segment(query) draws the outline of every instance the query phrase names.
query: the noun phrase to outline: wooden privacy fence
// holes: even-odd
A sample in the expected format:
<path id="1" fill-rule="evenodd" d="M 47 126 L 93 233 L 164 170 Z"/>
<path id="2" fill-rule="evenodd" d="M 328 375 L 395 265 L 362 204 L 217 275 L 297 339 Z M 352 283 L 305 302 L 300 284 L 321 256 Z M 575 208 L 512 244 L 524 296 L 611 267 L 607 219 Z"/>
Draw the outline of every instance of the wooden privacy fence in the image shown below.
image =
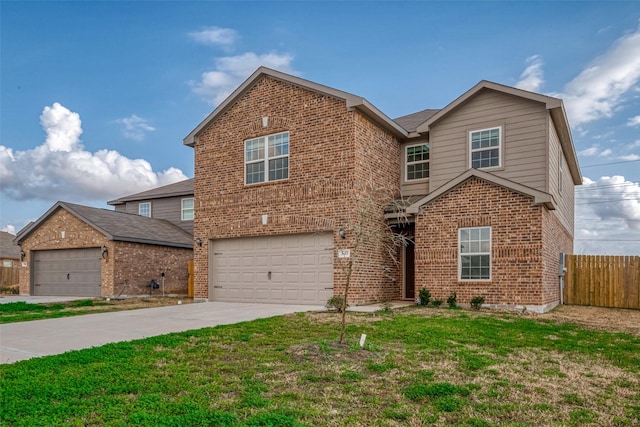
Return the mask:
<path id="1" fill-rule="evenodd" d="M 563 295 L 565 304 L 621 308 L 631 308 L 640 309 L 640 256 L 607 256 L 585 255 L 566 255 L 565 263 L 567 270 L 565 277 L 564 291 Z"/>
<path id="2" fill-rule="evenodd" d="M 9 287 L 15 285 L 19 283 L 19 267 L 16 265 L 12 267 L 0 267 L 0 287 Z"/>

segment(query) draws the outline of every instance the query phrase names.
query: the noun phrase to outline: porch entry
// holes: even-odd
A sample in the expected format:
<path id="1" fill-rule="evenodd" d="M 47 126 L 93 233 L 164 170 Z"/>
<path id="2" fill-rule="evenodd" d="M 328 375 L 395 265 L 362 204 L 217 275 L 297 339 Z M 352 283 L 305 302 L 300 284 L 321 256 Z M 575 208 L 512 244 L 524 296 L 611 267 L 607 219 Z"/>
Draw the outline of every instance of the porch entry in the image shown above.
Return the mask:
<path id="1" fill-rule="evenodd" d="M 403 249 L 403 295 L 404 299 L 413 300 L 415 299 L 415 247 L 413 234 L 411 235 L 407 244 Z"/>

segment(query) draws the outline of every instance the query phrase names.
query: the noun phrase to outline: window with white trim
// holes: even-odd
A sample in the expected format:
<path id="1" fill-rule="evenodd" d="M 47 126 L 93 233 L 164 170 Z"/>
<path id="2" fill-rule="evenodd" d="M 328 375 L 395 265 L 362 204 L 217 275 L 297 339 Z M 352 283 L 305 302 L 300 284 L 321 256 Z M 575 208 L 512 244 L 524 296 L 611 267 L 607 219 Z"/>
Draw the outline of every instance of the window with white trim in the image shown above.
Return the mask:
<path id="1" fill-rule="evenodd" d="M 501 167 L 501 150 L 502 142 L 501 138 L 502 130 L 501 126 L 496 128 L 485 129 L 469 132 L 470 156 L 470 167 L 476 169 Z"/>
<path id="2" fill-rule="evenodd" d="M 424 144 L 412 145 L 405 147 L 406 161 L 405 181 L 409 181 L 429 178 L 429 158 L 430 156 L 428 143 L 422 143 Z"/>
<path id="3" fill-rule="evenodd" d="M 192 198 L 184 198 L 186 199 L 182 199 L 181 206 L 181 220 L 185 221 L 194 219 L 194 199 Z"/>
<path id="4" fill-rule="evenodd" d="M 149 202 L 139 203 L 139 211 L 138 213 L 140 216 L 151 217 L 151 203 Z"/>
<path id="5" fill-rule="evenodd" d="M 487 281 L 491 279 L 491 227 L 473 227 L 469 228 L 459 228 L 459 280 L 464 281 Z"/>
<path id="6" fill-rule="evenodd" d="M 252 139 L 245 141 L 245 184 L 251 184 L 288 179 L 289 175 L 289 132 L 280 133 Z"/>

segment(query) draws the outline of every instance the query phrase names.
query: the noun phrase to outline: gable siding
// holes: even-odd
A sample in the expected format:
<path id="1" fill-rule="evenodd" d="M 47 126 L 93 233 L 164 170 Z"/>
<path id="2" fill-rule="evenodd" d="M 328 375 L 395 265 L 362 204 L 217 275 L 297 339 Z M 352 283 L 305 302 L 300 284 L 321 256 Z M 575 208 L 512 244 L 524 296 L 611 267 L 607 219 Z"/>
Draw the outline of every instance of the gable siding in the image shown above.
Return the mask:
<path id="1" fill-rule="evenodd" d="M 548 116 L 549 132 L 549 193 L 552 194 L 557 204 L 557 209 L 553 212 L 569 234 L 572 238 L 574 234 L 574 185 L 572 180 L 567 162 L 562 152 L 558 136 L 552 119 Z M 562 179 L 562 192 L 559 191 L 559 180 L 562 178 L 559 172 L 560 166 L 563 170 Z"/>
<path id="2" fill-rule="evenodd" d="M 178 226 L 189 233 L 193 233 L 193 221 L 181 221 L 181 203 L 182 199 L 191 197 L 183 196 L 179 197 L 173 197 L 158 199 L 134 201 L 126 203 L 125 212 L 137 215 L 139 211 L 138 209 L 140 203 L 151 203 L 151 214 L 153 218 L 166 220 Z"/>
<path id="3" fill-rule="evenodd" d="M 430 189 L 432 191 L 469 169 L 468 132 L 502 125 L 502 168 L 488 171 L 502 177 L 545 192 L 547 185 L 546 177 L 547 135 L 546 110 L 543 104 L 526 100 L 513 96 L 489 90 L 485 90 L 433 125 L 430 131 L 431 151 L 431 166 Z"/>

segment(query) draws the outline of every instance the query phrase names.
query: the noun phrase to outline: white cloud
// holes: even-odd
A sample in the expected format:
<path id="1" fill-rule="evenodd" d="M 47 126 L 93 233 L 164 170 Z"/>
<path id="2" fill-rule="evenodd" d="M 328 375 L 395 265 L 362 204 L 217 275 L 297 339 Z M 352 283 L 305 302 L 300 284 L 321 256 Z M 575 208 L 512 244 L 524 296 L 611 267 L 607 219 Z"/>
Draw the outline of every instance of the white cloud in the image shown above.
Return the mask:
<path id="1" fill-rule="evenodd" d="M 594 181 L 585 177 L 582 186 L 576 188 L 575 253 L 584 253 L 614 255 L 639 255 L 638 249 L 640 240 L 640 184 L 627 180 L 621 176 L 605 177 Z"/>
<path id="2" fill-rule="evenodd" d="M 619 157 L 620 160 L 627 161 L 635 161 L 640 160 L 640 155 L 636 154 L 627 154 L 629 155 L 624 155 Z"/>
<path id="3" fill-rule="evenodd" d="M 56 151 L 69 152 L 76 148 L 80 142 L 79 138 L 82 132 L 80 116 L 76 113 L 72 112 L 57 102 L 50 107 L 46 106 L 41 114 L 40 121 L 42 127 L 47 135 L 45 144 L 50 151 Z"/>
<path id="4" fill-rule="evenodd" d="M 579 218 L 585 216 L 585 211 L 588 211 L 601 220 L 616 219 L 626 221 L 626 225 L 631 229 L 636 230 L 640 230 L 640 184 L 638 183 L 626 180 L 623 176 L 603 176 L 599 180 L 595 181 L 585 178 L 582 186 L 576 189 L 576 207 L 579 212 L 575 216 Z"/>
<path id="5" fill-rule="evenodd" d="M 592 146 L 577 153 L 581 156 L 586 157 L 594 156 L 597 155 L 599 151 L 599 147 L 597 145 Z"/>
<path id="6" fill-rule="evenodd" d="M 216 27 L 214 26 L 201 31 L 189 33 L 189 36 L 196 41 L 203 44 L 216 46 L 217 45 L 228 47 L 234 44 L 238 36 L 236 31 L 232 29 Z"/>
<path id="7" fill-rule="evenodd" d="M 123 126 L 122 131 L 123 134 L 126 138 L 138 141 L 142 141 L 146 136 L 148 132 L 152 132 L 156 130 L 154 127 L 149 124 L 148 120 L 142 118 L 134 114 L 133 113 L 130 117 L 122 118 L 115 121 Z"/>
<path id="8" fill-rule="evenodd" d="M 612 150 L 610 149 L 604 149 L 600 154 L 600 156 L 606 157 L 611 155 L 612 154 Z"/>
<path id="9" fill-rule="evenodd" d="M 564 99 L 570 122 L 573 127 L 605 117 L 611 117 L 616 109 L 625 101 L 625 95 L 629 92 L 634 90 L 635 86 L 640 80 L 640 27 L 637 30 L 618 39 L 604 54 L 597 58 L 585 69 L 564 87 L 562 93 L 552 95 Z"/>
<path id="10" fill-rule="evenodd" d="M 15 226 L 8 224 L 0 230 L 0 231 L 7 232 L 13 235 L 16 235 L 16 230 Z"/>
<path id="11" fill-rule="evenodd" d="M 526 59 L 527 67 L 520 76 L 519 80 L 515 85 L 515 87 L 525 90 L 536 92 L 540 90 L 544 81 L 544 75 L 542 67 L 543 63 L 540 55 L 534 55 Z"/>
<path id="12" fill-rule="evenodd" d="M 627 147 L 631 149 L 638 148 L 640 147 L 640 140 L 638 140 L 632 143 L 627 145 Z"/>
<path id="13" fill-rule="evenodd" d="M 292 67 L 293 56 L 286 54 L 271 53 L 259 55 L 252 52 L 248 52 L 241 55 L 216 58 L 215 63 L 215 70 L 209 71 L 202 73 L 200 82 L 193 83 L 193 91 L 204 98 L 208 102 L 213 105 L 218 105 L 223 101 L 248 77 L 259 67 L 263 66 L 291 74 L 298 74 Z"/>
<path id="14" fill-rule="evenodd" d="M 142 159 L 129 159 L 112 150 L 102 150 L 92 153 L 84 150 L 79 137 L 82 133 L 80 118 L 78 114 L 71 111 L 56 102 L 52 107 L 45 107 L 41 116 L 41 124 L 47 135 L 45 143 L 32 149 L 23 151 L 15 151 L 8 147 L 0 145 L 0 191 L 15 200 L 39 200 L 50 201 L 63 200 L 67 201 L 106 200 L 186 179 L 185 175 L 174 167 L 161 172 L 154 172 L 148 162 Z"/>
<path id="15" fill-rule="evenodd" d="M 630 126 L 636 126 L 640 125 L 640 115 L 638 115 L 628 119 L 627 125 Z"/>

